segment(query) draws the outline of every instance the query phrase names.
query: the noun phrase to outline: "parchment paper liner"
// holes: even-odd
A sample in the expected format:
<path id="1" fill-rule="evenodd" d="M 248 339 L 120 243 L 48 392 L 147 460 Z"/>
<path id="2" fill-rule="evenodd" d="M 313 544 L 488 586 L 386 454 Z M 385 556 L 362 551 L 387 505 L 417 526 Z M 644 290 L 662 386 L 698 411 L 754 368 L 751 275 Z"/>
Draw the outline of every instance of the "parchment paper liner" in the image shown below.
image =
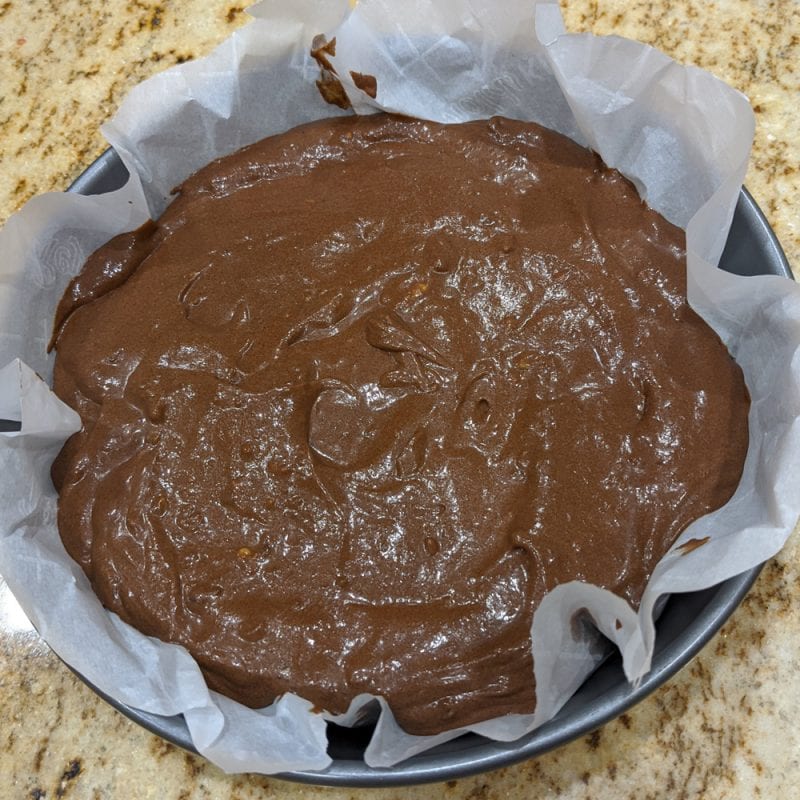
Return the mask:
<path id="1" fill-rule="evenodd" d="M 598 652 L 591 639 L 573 636 L 570 622 L 576 610 L 588 608 L 601 631 L 621 648 L 626 676 L 634 682 L 648 671 L 654 635 L 651 613 L 659 595 L 705 588 L 759 564 L 779 551 L 798 518 L 800 292 L 792 282 L 775 277 L 737 278 L 716 270 L 748 159 L 754 123 L 746 98 L 699 69 L 680 66 L 650 47 L 623 39 L 565 33 L 555 0 L 506 3 L 500 13 L 489 0 L 364 1 L 352 11 L 345 0 L 261 3 L 249 10 L 254 19 L 207 57 L 169 70 L 134 88 L 104 132 L 133 175 L 123 190 L 95 198 L 53 193 L 35 198 L 0 231 L 0 365 L 0 418 L 22 420 L 22 432 L 0 435 L 0 570 L 29 617 L 56 652 L 97 687 L 125 704 L 164 716 L 183 713 L 198 751 L 227 771 L 273 772 L 327 767 L 325 715 L 313 713 L 307 701 L 290 695 L 257 712 L 207 690 L 196 664 L 182 648 L 145 637 L 101 608 L 81 570 L 66 556 L 55 527 L 56 496 L 49 479 L 50 462 L 80 420 L 47 390 L 52 364 L 45 351 L 55 305 L 69 279 L 98 245 L 163 210 L 173 186 L 211 159 L 297 124 L 341 112 L 321 102 L 314 83 L 318 71 L 307 55 L 313 35 L 323 32 L 337 37 L 337 55 L 332 60 L 360 114 L 380 108 L 451 123 L 498 114 L 540 122 L 589 145 L 633 180 L 648 203 L 687 231 L 690 302 L 719 333 L 744 370 L 752 398 L 750 447 L 740 488 L 727 506 L 693 523 L 657 567 L 637 614 L 624 601 L 597 587 L 571 582 L 549 593 L 536 613 L 532 630 L 537 692 L 536 714 L 510 716 L 472 726 L 468 729 L 499 740 L 512 740 L 551 718 L 594 667 Z M 371 766 L 387 766 L 462 733 L 465 728 L 430 737 L 410 737 L 400 731 L 382 700 L 383 711 L 365 757 Z M 371 100 L 352 85 L 350 69 L 378 77 L 378 101 Z M 359 696 L 338 723 L 351 724 L 370 696 Z M 682 556 L 680 543 L 707 537 L 704 545 Z"/>

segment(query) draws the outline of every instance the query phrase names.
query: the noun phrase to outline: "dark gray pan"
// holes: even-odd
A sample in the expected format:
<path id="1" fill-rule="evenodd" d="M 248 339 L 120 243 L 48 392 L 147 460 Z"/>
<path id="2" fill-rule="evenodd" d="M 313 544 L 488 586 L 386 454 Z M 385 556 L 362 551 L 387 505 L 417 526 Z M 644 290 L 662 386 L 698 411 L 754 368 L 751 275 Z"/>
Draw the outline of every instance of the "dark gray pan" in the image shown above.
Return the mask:
<path id="1" fill-rule="evenodd" d="M 624 712 L 674 675 L 709 641 L 736 608 L 759 574 L 760 566 L 705 591 L 671 596 L 659 618 L 657 643 L 651 671 L 635 690 L 625 681 L 618 654 L 607 660 L 584 684 L 553 720 L 525 737 L 510 743 L 493 742 L 470 733 L 388 769 L 369 768 L 363 761 L 363 752 L 370 735 L 370 729 L 349 730 L 329 724 L 329 751 L 334 763 L 324 772 L 295 771 L 278 777 L 301 782 L 339 786 L 391 786 L 450 780 L 532 758 L 590 732 Z M 790 268 L 774 233 L 750 194 L 742 189 L 721 264 L 728 271 L 742 275 L 770 274 L 791 277 Z M 70 191 L 88 194 L 104 193 L 122 185 L 128 174 L 114 151 L 108 150 L 71 185 Z M 137 723 L 188 751 L 195 751 L 182 716 L 164 718 L 122 705 L 101 694 L 108 702 Z"/>

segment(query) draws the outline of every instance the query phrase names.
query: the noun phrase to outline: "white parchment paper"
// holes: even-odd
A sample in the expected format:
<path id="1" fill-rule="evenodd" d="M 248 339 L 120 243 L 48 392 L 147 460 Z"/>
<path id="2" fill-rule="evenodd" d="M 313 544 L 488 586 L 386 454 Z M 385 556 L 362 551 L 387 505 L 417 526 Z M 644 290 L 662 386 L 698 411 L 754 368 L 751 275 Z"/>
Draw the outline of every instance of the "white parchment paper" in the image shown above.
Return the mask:
<path id="1" fill-rule="evenodd" d="M 792 282 L 775 277 L 735 278 L 716 269 L 746 166 L 755 123 L 746 99 L 705 72 L 677 64 L 648 46 L 622 39 L 565 33 L 556 0 L 504 3 L 501 11 L 489 0 L 363 0 L 352 10 L 347 0 L 268 0 L 249 10 L 254 19 L 206 58 L 168 70 L 135 88 L 103 131 L 133 175 L 122 190 L 95 198 L 55 193 L 35 198 L 0 231 L 0 367 L 0 418 L 22 420 L 20 433 L 0 434 L 0 570 L 29 617 L 56 652 L 102 691 L 131 706 L 162 715 L 184 714 L 197 749 L 224 770 L 272 772 L 326 767 L 325 715 L 313 713 L 308 702 L 289 694 L 265 710 L 253 711 L 207 690 L 197 665 L 182 648 L 145 637 L 102 609 L 81 570 L 65 555 L 55 526 L 56 496 L 49 478 L 49 464 L 80 420 L 47 389 L 52 362 L 45 352 L 55 306 L 68 281 L 94 249 L 116 233 L 133 228 L 165 207 L 172 188 L 205 163 L 262 137 L 320 117 L 344 113 L 322 102 L 314 83 L 319 71 L 307 54 L 314 34 L 337 36 L 335 66 L 358 113 L 384 109 L 451 123 L 501 114 L 540 122 L 589 145 L 633 180 L 650 205 L 687 230 L 690 302 L 715 327 L 743 368 L 751 394 L 750 447 L 740 487 L 727 506 L 695 522 L 657 567 L 637 615 L 624 601 L 597 587 L 572 582 L 547 595 L 532 623 L 537 699 L 536 714 L 507 716 L 468 728 L 496 739 L 512 740 L 552 717 L 594 666 L 594 647 L 572 633 L 570 622 L 576 610 L 588 608 L 600 629 L 621 648 L 626 676 L 635 681 L 648 671 L 653 644 L 652 608 L 661 594 L 704 588 L 756 565 L 777 553 L 792 529 L 800 511 L 797 477 L 800 470 L 800 291 Z M 428 738 L 404 735 L 385 706 L 365 758 L 372 766 L 387 766 L 462 733 L 464 728 Z M 350 70 L 377 76 L 378 98 L 372 101 L 349 81 Z M 353 723 L 370 697 L 361 696 L 338 722 Z M 706 544 L 684 555 L 677 548 L 683 542 L 708 537 Z"/>

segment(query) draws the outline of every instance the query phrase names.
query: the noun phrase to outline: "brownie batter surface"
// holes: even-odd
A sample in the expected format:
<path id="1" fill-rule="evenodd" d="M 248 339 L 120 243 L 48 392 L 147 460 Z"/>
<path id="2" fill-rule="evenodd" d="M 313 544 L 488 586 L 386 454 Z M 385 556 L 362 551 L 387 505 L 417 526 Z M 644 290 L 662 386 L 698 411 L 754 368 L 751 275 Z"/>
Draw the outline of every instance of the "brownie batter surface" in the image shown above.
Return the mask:
<path id="1" fill-rule="evenodd" d="M 199 662 L 211 687 L 256 708 L 291 690 L 329 711 L 342 712 L 360 691 L 386 696 L 400 724 L 412 733 L 429 733 L 512 712 L 532 712 L 535 702 L 529 632 L 534 609 L 545 592 L 561 582 L 580 579 L 607 587 L 636 604 L 654 566 L 689 522 L 727 501 L 738 483 L 747 445 L 747 395 L 741 373 L 715 334 L 685 303 L 684 234 L 645 206 L 630 183 L 588 151 L 536 125 L 501 119 L 449 126 L 382 115 L 319 121 L 254 145 L 206 167 L 187 181 L 160 220 L 116 238 L 95 253 L 69 287 L 57 311 L 55 389 L 82 417 L 84 429 L 69 440 L 54 466 L 61 536 L 105 605 L 147 634 L 185 645 Z"/>

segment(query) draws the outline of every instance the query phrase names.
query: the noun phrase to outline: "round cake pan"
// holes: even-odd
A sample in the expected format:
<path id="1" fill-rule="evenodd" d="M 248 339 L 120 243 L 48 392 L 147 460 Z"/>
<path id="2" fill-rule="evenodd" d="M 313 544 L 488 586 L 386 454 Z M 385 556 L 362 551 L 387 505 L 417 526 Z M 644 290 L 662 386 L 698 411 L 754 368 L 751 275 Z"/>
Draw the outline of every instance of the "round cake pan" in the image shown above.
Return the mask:
<path id="1" fill-rule="evenodd" d="M 369 768 L 362 759 L 371 729 L 347 729 L 328 724 L 329 753 L 334 762 L 323 772 L 295 771 L 277 776 L 295 781 L 336 786 L 388 786 L 443 781 L 513 764 L 539 755 L 590 732 L 623 713 L 674 675 L 710 640 L 740 603 L 760 572 L 760 566 L 707 590 L 671 596 L 658 619 L 656 647 L 651 671 L 635 689 L 624 678 L 618 653 L 596 670 L 553 720 L 521 739 L 508 743 L 494 742 L 470 733 L 390 768 Z M 772 274 L 792 278 L 788 263 L 771 228 L 750 194 L 743 188 L 738 201 L 729 238 L 721 262 L 721 268 L 740 275 Z M 105 193 L 122 186 L 128 176 L 125 168 L 113 150 L 109 149 L 77 179 L 68 191 L 89 194 Z M 97 691 L 99 695 L 133 721 L 188 751 L 196 752 L 182 717 L 161 717 L 126 706 Z"/>

